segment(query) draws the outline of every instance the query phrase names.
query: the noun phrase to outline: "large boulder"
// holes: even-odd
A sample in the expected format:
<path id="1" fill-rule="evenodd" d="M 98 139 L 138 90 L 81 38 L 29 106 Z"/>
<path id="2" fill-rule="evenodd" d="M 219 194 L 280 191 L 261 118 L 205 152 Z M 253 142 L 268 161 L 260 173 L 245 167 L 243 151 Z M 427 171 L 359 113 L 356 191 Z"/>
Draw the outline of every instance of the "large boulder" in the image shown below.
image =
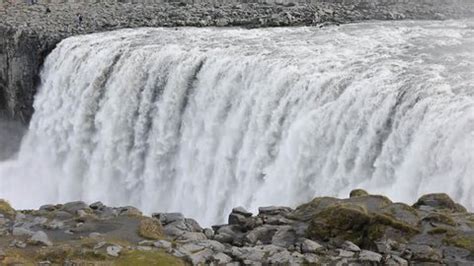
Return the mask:
<path id="1" fill-rule="evenodd" d="M 412 207 L 419 208 L 422 206 L 428 206 L 437 209 L 448 210 L 456 212 L 467 212 L 466 208 L 455 202 L 446 194 L 444 193 L 435 193 L 431 194 L 428 194 L 424 195 L 418 199 L 418 201 Z"/>

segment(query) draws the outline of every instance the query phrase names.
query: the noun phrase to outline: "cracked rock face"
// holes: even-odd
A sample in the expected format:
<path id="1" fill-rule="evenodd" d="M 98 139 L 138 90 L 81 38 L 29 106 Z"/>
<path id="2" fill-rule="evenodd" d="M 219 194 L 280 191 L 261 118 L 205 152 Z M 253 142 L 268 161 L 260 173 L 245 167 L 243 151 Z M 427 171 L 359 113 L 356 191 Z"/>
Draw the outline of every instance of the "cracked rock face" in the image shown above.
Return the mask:
<path id="1" fill-rule="evenodd" d="M 0 4 L 0 112 L 28 124 L 33 112 L 33 102 L 36 89 L 40 83 L 39 74 L 42 63 L 49 52 L 63 39 L 74 35 L 112 30 L 121 28 L 194 26 L 198 27 L 217 26 L 267 27 L 335 24 L 374 19 L 384 20 L 409 19 L 439 19 L 464 17 L 473 14 L 474 4 L 469 1 L 456 2 L 453 6 L 450 0 L 434 5 L 420 1 L 395 1 L 390 5 L 381 0 L 375 0 L 368 4 L 364 2 L 354 4 L 328 3 L 324 1 L 315 1 L 308 5 L 290 5 L 243 3 L 214 4 L 158 3 L 67 3 L 27 5 L 21 4 Z M 79 23 L 77 14 L 81 14 L 84 19 Z"/>

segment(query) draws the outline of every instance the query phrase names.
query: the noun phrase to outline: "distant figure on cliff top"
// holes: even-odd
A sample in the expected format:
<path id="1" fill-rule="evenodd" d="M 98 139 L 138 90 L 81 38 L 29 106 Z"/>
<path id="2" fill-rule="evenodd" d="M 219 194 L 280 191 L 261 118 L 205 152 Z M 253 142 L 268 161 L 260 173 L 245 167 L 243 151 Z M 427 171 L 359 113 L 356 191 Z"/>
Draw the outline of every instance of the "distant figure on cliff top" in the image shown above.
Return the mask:
<path id="1" fill-rule="evenodd" d="M 81 27 L 82 25 L 83 20 L 83 16 L 79 13 L 77 13 L 76 18 L 77 16 L 77 21 L 78 27 Z"/>

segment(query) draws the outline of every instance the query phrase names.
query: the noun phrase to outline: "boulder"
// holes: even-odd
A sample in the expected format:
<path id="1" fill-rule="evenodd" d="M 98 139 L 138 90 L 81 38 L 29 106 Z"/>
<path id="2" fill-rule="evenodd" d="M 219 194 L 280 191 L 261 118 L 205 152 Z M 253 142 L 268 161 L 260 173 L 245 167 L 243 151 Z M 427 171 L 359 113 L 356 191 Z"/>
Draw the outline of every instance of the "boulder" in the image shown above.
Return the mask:
<path id="1" fill-rule="evenodd" d="M 49 240 L 48 236 L 45 232 L 41 231 L 36 231 L 31 237 L 29 241 L 30 241 L 30 243 L 37 245 L 51 246 L 53 245 L 51 241 Z"/>
<path id="2" fill-rule="evenodd" d="M 271 242 L 274 245 L 287 248 L 295 244 L 297 236 L 295 230 L 290 226 L 280 226 L 272 237 Z"/>
<path id="3" fill-rule="evenodd" d="M 436 193 L 432 194 L 428 194 L 424 195 L 418 199 L 418 201 L 412 207 L 419 208 L 422 206 L 428 206 L 432 207 L 436 209 L 442 209 L 449 210 L 457 212 L 466 212 L 466 209 L 462 206 L 453 201 L 447 194 L 443 193 Z"/>
<path id="4" fill-rule="evenodd" d="M 342 249 L 354 252 L 359 252 L 362 250 L 359 247 L 350 241 L 345 241 L 341 246 Z"/>
<path id="5" fill-rule="evenodd" d="M 139 225 L 138 232 L 140 236 L 147 239 L 158 240 L 163 238 L 164 236 L 163 229 L 159 221 L 151 218 L 146 217 L 142 219 L 141 218 Z"/>
<path id="6" fill-rule="evenodd" d="M 180 213 L 155 213 L 151 215 L 153 216 L 151 217 L 157 218 L 164 226 L 177 221 L 184 221 L 184 215 Z"/>
<path id="7" fill-rule="evenodd" d="M 96 202 L 95 202 L 88 206 L 93 210 L 98 211 L 104 210 L 103 209 L 106 207 L 102 202 L 98 201 Z"/>
<path id="8" fill-rule="evenodd" d="M 292 209 L 288 207 L 276 206 L 270 206 L 266 207 L 261 207 L 257 210 L 259 210 L 259 215 L 275 215 L 284 214 L 288 214 L 293 211 Z"/>
<path id="9" fill-rule="evenodd" d="M 117 245 L 111 245 L 106 248 L 106 251 L 107 255 L 114 257 L 118 257 L 119 256 L 121 251 L 122 251 L 122 247 Z"/>
<path id="10" fill-rule="evenodd" d="M 304 239 L 301 244 L 301 251 L 304 253 L 315 253 L 323 251 L 325 249 L 324 246 L 323 246 L 316 242 L 309 239 Z"/>
<path id="11" fill-rule="evenodd" d="M 241 215 L 245 217 L 251 217 L 252 215 L 252 213 L 247 211 L 245 208 L 241 207 L 235 207 L 237 208 L 233 208 L 231 213 L 233 213 Z"/>
<path id="12" fill-rule="evenodd" d="M 362 189 L 355 189 L 350 192 L 350 198 L 364 196 L 368 196 L 369 194 L 368 192 Z"/>
<path id="13" fill-rule="evenodd" d="M 82 201 L 77 201 L 73 202 L 70 202 L 63 205 L 60 209 L 61 210 L 69 213 L 74 215 L 76 214 L 78 210 L 82 210 L 87 209 L 89 208 L 87 204 Z"/>
<path id="14" fill-rule="evenodd" d="M 219 265 L 226 265 L 232 261 L 232 258 L 224 253 L 220 252 L 216 254 L 214 254 L 211 256 L 211 260 Z"/>
<path id="15" fill-rule="evenodd" d="M 259 241 L 263 244 L 270 244 L 272 241 L 274 235 L 277 231 L 278 230 L 278 226 L 268 225 L 263 225 L 261 226 L 256 228 L 246 234 L 244 239 L 246 243 L 255 244 Z"/>
<path id="16" fill-rule="evenodd" d="M 435 263 L 440 263 L 442 260 L 442 252 L 427 245 L 409 244 L 403 252 L 401 256 L 411 261 L 414 261 L 418 263 L 428 262 Z"/>
<path id="17" fill-rule="evenodd" d="M 12 231 L 12 235 L 15 236 L 33 236 L 34 232 L 28 228 L 24 227 L 13 227 Z"/>
<path id="18" fill-rule="evenodd" d="M 380 264 L 382 260 L 382 255 L 368 250 L 362 250 L 359 254 L 359 260 L 363 262 L 367 262 L 375 264 Z"/>

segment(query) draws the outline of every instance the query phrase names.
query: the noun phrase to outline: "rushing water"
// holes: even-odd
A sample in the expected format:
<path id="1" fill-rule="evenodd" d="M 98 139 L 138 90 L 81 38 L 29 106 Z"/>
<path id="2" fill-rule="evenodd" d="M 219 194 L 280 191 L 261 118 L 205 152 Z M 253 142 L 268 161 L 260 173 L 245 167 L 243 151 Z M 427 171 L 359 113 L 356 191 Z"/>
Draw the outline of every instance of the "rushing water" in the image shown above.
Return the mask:
<path id="1" fill-rule="evenodd" d="M 319 195 L 347 196 L 349 189 L 360 187 L 375 193 L 383 193 L 397 200 L 412 201 L 425 192 L 446 192 L 472 210 L 474 203 L 474 21 L 447 21 L 443 22 L 379 22 L 323 28 L 233 29 L 199 29 L 195 28 L 126 30 L 75 37 L 63 41 L 46 60 L 42 74 L 42 83 L 35 100 L 35 113 L 17 159 L 0 164 L 0 197 L 9 199 L 17 208 L 29 208 L 51 202 L 55 203 L 81 199 L 89 202 L 98 200 L 115 205 L 134 205 L 146 211 L 180 211 L 206 224 L 222 222 L 231 208 L 240 205 L 252 209 L 265 205 L 296 205 Z"/>

